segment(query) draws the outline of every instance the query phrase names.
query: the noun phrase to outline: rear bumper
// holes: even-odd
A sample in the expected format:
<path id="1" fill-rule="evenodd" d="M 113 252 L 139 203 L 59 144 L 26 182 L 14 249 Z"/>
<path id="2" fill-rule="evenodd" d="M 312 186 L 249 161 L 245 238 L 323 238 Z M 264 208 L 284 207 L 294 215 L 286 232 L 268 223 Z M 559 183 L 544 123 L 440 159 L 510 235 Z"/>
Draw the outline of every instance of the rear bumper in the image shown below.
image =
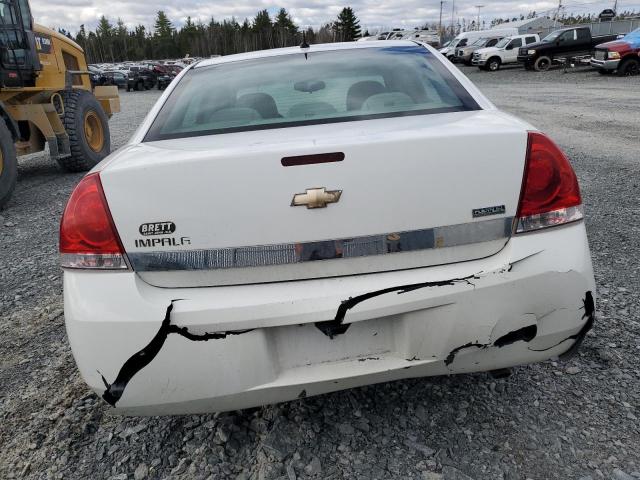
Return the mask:
<path id="1" fill-rule="evenodd" d="M 394 272 L 317 280 L 208 288 L 166 289 L 149 286 L 132 273 L 64 272 L 65 314 L 68 336 L 81 374 L 92 389 L 116 406 L 116 413 L 150 415 L 232 410 L 289 400 L 367 384 L 414 377 L 491 370 L 544 360 L 564 353 L 583 337 L 593 318 L 594 281 L 584 225 L 579 223 L 513 238 L 501 252 L 489 258 L 456 264 Z"/>
<path id="2" fill-rule="evenodd" d="M 590 62 L 592 67 L 599 69 L 606 70 L 610 70 L 612 71 L 617 69 L 620 61 L 619 59 L 609 60 L 599 60 L 592 58 Z"/>

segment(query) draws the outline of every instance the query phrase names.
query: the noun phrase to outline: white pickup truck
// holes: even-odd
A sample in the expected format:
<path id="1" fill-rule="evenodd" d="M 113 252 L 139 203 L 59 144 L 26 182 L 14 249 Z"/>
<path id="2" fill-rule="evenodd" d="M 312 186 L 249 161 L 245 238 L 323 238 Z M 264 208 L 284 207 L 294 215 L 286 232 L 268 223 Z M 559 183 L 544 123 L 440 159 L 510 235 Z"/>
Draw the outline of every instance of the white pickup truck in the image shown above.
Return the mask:
<path id="1" fill-rule="evenodd" d="M 517 63 L 518 52 L 520 47 L 540 41 L 538 34 L 526 34 L 524 35 L 517 35 L 506 37 L 499 41 L 495 46 L 479 49 L 473 53 L 472 64 L 477 66 L 481 69 L 491 71 L 497 71 L 503 64 L 513 64 Z"/>

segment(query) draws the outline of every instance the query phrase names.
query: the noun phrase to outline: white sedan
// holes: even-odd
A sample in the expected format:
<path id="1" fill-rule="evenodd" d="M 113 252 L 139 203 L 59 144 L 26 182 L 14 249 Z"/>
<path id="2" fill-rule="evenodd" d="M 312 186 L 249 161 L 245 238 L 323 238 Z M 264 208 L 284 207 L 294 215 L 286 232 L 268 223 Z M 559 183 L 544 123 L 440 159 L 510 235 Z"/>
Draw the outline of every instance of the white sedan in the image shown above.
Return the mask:
<path id="1" fill-rule="evenodd" d="M 128 144 L 96 166 L 76 187 L 65 210 L 60 233 L 67 333 L 80 371 L 87 384 L 120 413 L 151 415 L 234 410 L 403 378 L 496 370 L 574 353 L 593 323 L 595 287 L 578 183 L 568 159 L 550 139 L 531 126 L 498 110 L 455 68 L 432 48 L 407 40 L 306 46 L 235 55 L 201 61 L 182 72 L 159 100 Z"/>

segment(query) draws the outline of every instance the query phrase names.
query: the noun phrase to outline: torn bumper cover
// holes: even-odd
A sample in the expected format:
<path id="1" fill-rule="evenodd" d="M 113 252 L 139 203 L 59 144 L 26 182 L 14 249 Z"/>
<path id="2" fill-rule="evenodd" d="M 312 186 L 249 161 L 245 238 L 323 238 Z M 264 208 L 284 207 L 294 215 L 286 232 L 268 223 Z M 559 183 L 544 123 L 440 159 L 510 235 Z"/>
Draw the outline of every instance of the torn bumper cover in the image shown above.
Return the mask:
<path id="1" fill-rule="evenodd" d="M 593 324 L 595 308 L 593 274 L 583 223 L 513 238 L 500 253 L 484 259 L 450 265 L 368 275 L 268 284 L 185 289 L 166 289 L 149 286 L 133 273 L 65 272 L 65 312 L 68 334 L 79 369 L 86 382 L 120 413 L 150 415 L 232 410 L 299 398 L 367 384 L 412 377 L 492 370 L 543 360 L 572 351 Z"/>

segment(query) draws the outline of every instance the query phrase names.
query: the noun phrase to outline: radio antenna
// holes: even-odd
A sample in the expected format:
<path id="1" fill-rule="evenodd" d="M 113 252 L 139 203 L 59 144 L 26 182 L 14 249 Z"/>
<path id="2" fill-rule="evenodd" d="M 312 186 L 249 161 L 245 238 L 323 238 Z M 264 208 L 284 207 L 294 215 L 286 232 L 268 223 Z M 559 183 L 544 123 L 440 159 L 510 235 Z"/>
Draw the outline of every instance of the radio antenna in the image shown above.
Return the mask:
<path id="1" fill-rule="evenodd" d="M 310 48 L 310 45 L 307 43 L 306 38 L 306 32 L 303 31 L 302 34 L 302 43 L 300 44 L 300 48 L 304 49 L 306 48 Z"/>

